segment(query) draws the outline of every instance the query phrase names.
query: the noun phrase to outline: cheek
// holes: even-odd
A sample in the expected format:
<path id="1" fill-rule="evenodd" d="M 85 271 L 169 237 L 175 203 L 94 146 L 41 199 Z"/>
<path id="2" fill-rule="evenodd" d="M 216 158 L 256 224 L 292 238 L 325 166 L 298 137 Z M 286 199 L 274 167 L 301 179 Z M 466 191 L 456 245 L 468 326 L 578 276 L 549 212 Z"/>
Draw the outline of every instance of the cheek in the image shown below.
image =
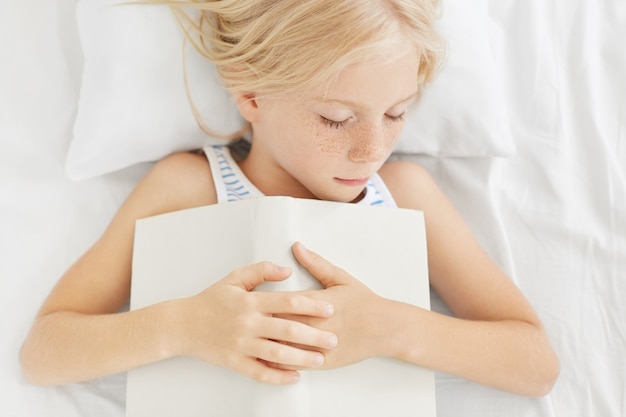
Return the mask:
<path id="1" fill-rule="evenodd" d="M 353 126 L 350 131 L 339 129 L 335 130 L 320 126 L 320 122 L 309 118 L 297 132 L 292 133 L 301 139 L 299 149 L 310 156 L 312 152 L 329 156 L 341 154 L 346 151 L 350 137 L 366 137 L 371 133 L 366 126 Z M 405 122 L 391 122 L 383 127 L 382 141 L 378 144 L 391 151 L 395 146 L 404 127 Z"/>
<path id="2" fill-rule="evenodd" d="M 334 155 L 339 154 L 343 151 L 345 146 L 340 138 L 340 134 L 328 131 L 331 130 L 320 126 L 320 123 L 314 120 L 309 120 L 306 124 L 306 137 L 311 138 L 310 146 L 309 149 L 314 152 L 318 152 L 327 155 Z"/>
<path id="3" fill-rule="evenodd" d="M 407 122 L 403 121 L 401 122 L 394 122 L 394 125 L 389 129 L 389 133 L 387 137 L 387 144 L 388 146 L 394 148 L 399 138 L 404 129 L 406 123 Z"/>

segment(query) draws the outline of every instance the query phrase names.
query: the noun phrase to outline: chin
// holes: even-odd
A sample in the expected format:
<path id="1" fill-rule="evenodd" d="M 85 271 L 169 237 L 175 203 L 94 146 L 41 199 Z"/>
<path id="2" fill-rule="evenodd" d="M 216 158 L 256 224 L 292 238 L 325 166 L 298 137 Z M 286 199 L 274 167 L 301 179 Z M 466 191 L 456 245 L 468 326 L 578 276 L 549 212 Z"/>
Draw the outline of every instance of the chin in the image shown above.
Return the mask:
<path id="1" fill-rule="evenodd" d="M 343 203 L 356 203 L 361 200 L 362 200 L 365 195 L 365 189 L 361 190 L 361 191 L 353 193 L 338 193 L 334 195 L 326 195 L 322 197 L 316 197 L 320 200 L 336 202 Z"/>

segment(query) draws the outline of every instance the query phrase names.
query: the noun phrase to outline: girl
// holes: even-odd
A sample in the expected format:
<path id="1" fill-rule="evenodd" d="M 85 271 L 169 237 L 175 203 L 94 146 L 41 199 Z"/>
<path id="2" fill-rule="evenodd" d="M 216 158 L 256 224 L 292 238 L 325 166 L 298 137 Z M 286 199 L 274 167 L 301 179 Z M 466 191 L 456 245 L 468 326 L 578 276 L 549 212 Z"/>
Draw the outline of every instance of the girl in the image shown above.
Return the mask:
<path id="1" fill-rule="evenodd" d="M 34 383 L 50 385 L 95 378 L 177 355 L 193 355 L 209 363 L 227 367 L 263 382 L 281 384 L 296 383 L 299 369 L 339 367 L 375 356 L 388 356 L 457 375 L 501 389 L 526 395 L 543 395 L 551 389 L 560 368 L 537 315 L 512 282 L 484 254 L 457 213 L 423 169 L 410 163 L 386 162 L 401 131 L 407 110 L 431 79 L 438 64 L 442 42 L 432 27 L 436 8 L 431 0 L 204 0 L 186 4 L 200 10 L 197 24 L 189 26 L 190 18 L 173 4 L 175 12 L 189 28 L 189 38 L 215 65 L 253 131 L 249 154 L 237 162 L 227 147 L 208 147 L 205 153 L 177 153 L 157 163 L 122 206 L 101 238 L 66 272 L 43 305 L 21 350 L 21 364 L 27 378 Z M 252 291 L 259 283 L 286 279 L 291 271 L 266 262 L 241 267 L 195 296 L 165 302 L 132 312 L 119 312 L 129 298 L 134 223 L 136 219 L 177 210 L 261 195 L 282 195 L 358 204 L 375 204 L 423 210 L 427 222 L 430 283 L 455 314 L 453 318 L 379 297 L 343 270 L 297 243 L 293 247 L 294 256 L 326 289 L 310 293 L 265 293 Z"/>

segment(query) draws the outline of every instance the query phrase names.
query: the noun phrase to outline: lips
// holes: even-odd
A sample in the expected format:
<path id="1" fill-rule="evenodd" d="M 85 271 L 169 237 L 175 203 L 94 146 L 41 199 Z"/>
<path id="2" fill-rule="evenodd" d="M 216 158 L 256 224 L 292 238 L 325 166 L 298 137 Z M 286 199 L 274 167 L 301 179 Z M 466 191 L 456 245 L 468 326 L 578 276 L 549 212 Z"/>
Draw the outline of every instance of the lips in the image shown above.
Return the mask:
<path id="1" fill-rule="evenodd" d="M 335 177 L 334 180 L 341 184 L 349 186 L 364 186 L 368 183 L 369 179 L 369 177 L 365 178 L 355 179 L 349 179 L 339 178 Z"/>

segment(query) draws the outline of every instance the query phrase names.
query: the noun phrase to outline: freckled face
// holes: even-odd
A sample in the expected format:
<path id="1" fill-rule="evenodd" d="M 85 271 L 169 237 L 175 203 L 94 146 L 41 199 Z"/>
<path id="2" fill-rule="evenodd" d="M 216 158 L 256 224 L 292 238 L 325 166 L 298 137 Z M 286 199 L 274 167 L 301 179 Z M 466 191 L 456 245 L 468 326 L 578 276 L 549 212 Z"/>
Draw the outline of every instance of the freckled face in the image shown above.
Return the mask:
<path id="1" fill-rule="evenodd" d="M 409 55 L 394 61 L 368 61 L 350 66 L 341 72 L 324 97 L 322 92 L 317 96 L 303 98 L 290 96 L 258 100 L 259 118 L 253 124 L 254 134 L 252 150 L 248 158 L 242 165 L 242 169 L 266 195 L 290 195 L 296 197 L 348 202 L 357 198 L 363 190 L 368 180 L 382 165 L 390 155 L 404 125 L 404 117 L 408 106 L 416 95 L 418 60 L 416 56 Z"/>

